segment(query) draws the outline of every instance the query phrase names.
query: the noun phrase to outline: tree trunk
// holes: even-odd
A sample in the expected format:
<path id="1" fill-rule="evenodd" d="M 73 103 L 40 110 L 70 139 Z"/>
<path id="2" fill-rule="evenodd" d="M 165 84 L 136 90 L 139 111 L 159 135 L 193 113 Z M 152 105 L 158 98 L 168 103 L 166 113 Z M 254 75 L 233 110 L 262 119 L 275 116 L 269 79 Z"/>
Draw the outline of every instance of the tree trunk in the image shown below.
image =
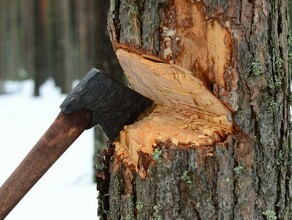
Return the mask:
<path id="1" fill-rule="evenodd" d="M 291 23 L 292 19 L 292 3 L 290 0 L 288 4 L 289 11 L 289 15 L 290 27 L 290 31 L 292 28 L 292 21 Z"/>
<path id="2" fill-rule="evenodd" d="M 109 8 L 109 1 L 99 0 L 94 2 L 94 9 L 95 33 L 95 50 L 93 50 L 95 53 L 94 58 L 95 56 L 95 66 L 100 69 L 111 75 L 121 82 L 125 82 L 125 77 L 118 61 L 112 47 L 107 29 L 107 12 Z M 95 146 L 95 154 L 100 154 L 104 148 L 106 144 L 107 139 L 100 127 L 95 127 L 94 130 L 95 142 L 94 140 Z"/>
<path id="3" fill-rule="evenodd" d="M 95 58 L 93 53 L 95 52 L 93 40 L 94 38 L 91 36 L 95 36 L 94 30 L 95 30 L 93 17 L 92 14 L 94 10 L 92 6 L 93 2 L 91 1 L 76 1 L 76 8 L 78 32 L 78 49 L 79 61 L 78 59 L 80 71 L 82 73 L 86 73 L 88 70 L 88 68 L 93 66 L 94 62 L 94 58 Z"/>
<path id="4" fill-rule="evenodd" d="M 19 29 L 21 29 L 20 40 L 20 51 L 17 52 L 21 55 L 20 56 L 22 61 L 21 66 L 21 68 L 23 68 L 22 72 L 21 79 L 29 78 L 33 78 L 34 74 L 35 74 L 34 69 L 34 63 L 35 59 L 34 54 L 35 47 L 34 42 L 34 36 L 35 38 L 34 31 L 34 10 L 33 12 L 34 7 L 33 6 L 34 2 L 33 0 L 29 0 L 27 1 L 19 1 L 20 7 L 20 15 L 21 22 L 19 25 Z"/>
<path id="5" fill-rule="evenodd" d="M 5 92 L 4 89 L 5 70 L 4 66 L 5 62 L 4 43 L 5 36 L 3 32 L 4 31 L 1 31 L 0 34 L 0 94 L 4 93 Z M 0 30 L 5 30 L 4 29 L 5 25 L 4 19 L 5 21 L 5 14 L 2 12 L 4 11 L 3 8 L 4 4 L 3 1 L 0 1 Z"/>
<path id="6" fill-rule="evenodd" d="M 54 80 L 55 79 L 56 83 L 61 89 L 62 93 L 69 93 L 72 88 L 72 82 L 74 78 L 72 63 L 73 56 L 72 53 L 72 46 L 70 28 L 70 22 L 69 1 L 65 0 L 61 1 L 55 0 L 50 1 L 51 7 L 51 44 L 52 48 L 51 55 L 51 63 L 52 61 L 51 69 Z"/>
<path id="7" fill-rule="evenodd" d="M 35 45 L 34 52 L 35 62 L 34 71 L 35 69 L 34 76 L 34 83 L 35 81 L 34 90 L 34 94 L 35 96 L 39 96 L 39 89 L 48 76 L 48 71 L 47 73 L 48 68 L 47 39 L 47 20 L 48 4 L 48 0 L 34 0 L 34 33 Z"/>
<path id="8" fill-rule="evenodd" d="M 121 133 L 120 139 L 107 149 L 102 160 L 97 165 L 99 197 L 99 214 L 101 219 L 268 219 L 292 219 L 292 181 L 291 177 L 292 159 L 290 128 L 290 83 L 288 55 L 292 42 L 292 38 L 288 33 L 288 2 L 283 0 L 227 1 L 153 0 L 136 1 L 132 0 L 111 0 L 108 22 L 109 33 L 117 55 L 132 87 L 138 92 L 155 100 L 157 105 L 153 112 L 137 123 L 126 127 Z"/>
<path id="9" fill-rule="evenodd" d="M 19 59 L 19 52 L 18 54 L 19 46 L 19 33 L 20 31 L 18 27 L 18 2 L 14 1 L 1 1 L 1 13 L 0 20 L 1 32 L 0 37 L 1 43 L 0 47 L 1 51 L 1 65 L 0 69 L 1 73 L 0 74 L 2 79 L 7 77 L 9 75 L 10 79 L 18 79 Z"/>
<path id="10" fill-rule="evenodd" d="M 94 17 L 96 21 L 95 28 L 95 67 L 100 68 L 109 74 L 113 76 L 121 82 L 126 81 L 122 70 L 114 52 L 109 38 L 109 34 L 107 30 L 107 12 L 109 8 L 109 1 L 98 0 L 94 2 L 95 10 Z"/>

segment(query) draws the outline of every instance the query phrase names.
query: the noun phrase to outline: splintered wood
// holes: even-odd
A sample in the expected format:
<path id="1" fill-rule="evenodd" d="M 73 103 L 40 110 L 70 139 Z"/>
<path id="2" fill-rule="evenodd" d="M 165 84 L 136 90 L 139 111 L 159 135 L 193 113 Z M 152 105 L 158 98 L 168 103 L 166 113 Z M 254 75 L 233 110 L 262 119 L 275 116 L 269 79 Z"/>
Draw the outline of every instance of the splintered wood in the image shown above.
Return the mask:
<path id="1" fill-rule="evenodd" d="M 191 71 L 200 70 L 195 72 L 196 76 L 205 82 L 206 82 L 220 86 L 225 87 L 224 73 L 227 66 L 231 66 L 232 58 L 232 41 L 230 32 L 227 30 L 228 26 L 228 21 L 223 27 L 219 22 L 214 19 L 207 19 L 202 9 L 203 5 L 199 3 L 197 4 L 190 4 L 189 1 L 183 0 L 175 0 L 177 20 L 176 29 L 177 35 L 184 46 L 182 48 L 181 52 L 175 60 L 176 64 Z M 185 25 L 186 21 L 188 21 L 188 25 Z"/>
<path id="2" fill-rule="evenodd" d="M 233 49 L 231 33 L 229 29 L 230 24 L 227 20 L 225 24 L 218 22 L 215 17 L 209 17 L 205 12 L 203 3 L 199 1 L 173 0 L 160 15 L 159 42 L 160 46 L 157 56 L 143 53 L 143 46 L 133 44 L 129 42 L 123 43 L 117 41 L 113 42 L 116 54 L 132 88 L 141 94 L 155 101 L 157 105 L 151 114 L 139 121 L 124 128 L 120 135 L 120 140 L 115 143 L 117 156 L 121 158 L 124 162 L 137 168 L 140 152 L 152 154 L 157 143 L 169 141 L 180 147 L 189 147 L 212 146 L 217 142 L 225 141 L 227 135 L 233 133 L 232 111 L 236 109 L 236 105 L 228 100 L 236 100 L 237 96 L 232 93 L 236 88 L 237 77 L 232 58 Z"/>
<path id="3" fill-rule="evenodd" d="M 124 128 L 120 135 L 120 140 L 115 143 L 116 149 L 116 154 L 121 156 L 126 164 L 136 166 L 138 163 L 138 150 L 152 155 L 155 145 L 159 142 L 170 141 L 177 145 L 186 145 L 195 147 L 200 146 L 210 146 L 225 139 L 226 135 L 232 132 L 233 128 L 231 120 L 231 112 L 204 86 L 200 80 L 193 76 L 191 72 L 176 65 L 164 62 L 159 62 L 151 60 L 147 57 L 141 56 L 123 49 L 118 49 L 116 53 L 123 69 L 129 80 L 132 88 L 147 97 L 155 101 L 157 106 L 150 115 L 135 123 Z"/>
<path id="4" fill-rule="evenodd" d="M 141 151 L 145 153 L 152 154 L 157 142 L 161 142 L 170 141 L 176 145 L 188 145 L 192 147 L 213 145 L 213 143 L 222 141 L 228 133 L 229 134 L 232 130 L 232 126 L 226 117 L 222 117 L 196 109 L 186 108 L 177 108 L 166 106 L 158 105 L 150 115 L 132 125 L 126 126 L 120 134 L 120 141 L 115 143 L 117 155 L 122 155 L 125 162 L 129 165 L 137 165 L 138 161 L 138 151 Z"/>

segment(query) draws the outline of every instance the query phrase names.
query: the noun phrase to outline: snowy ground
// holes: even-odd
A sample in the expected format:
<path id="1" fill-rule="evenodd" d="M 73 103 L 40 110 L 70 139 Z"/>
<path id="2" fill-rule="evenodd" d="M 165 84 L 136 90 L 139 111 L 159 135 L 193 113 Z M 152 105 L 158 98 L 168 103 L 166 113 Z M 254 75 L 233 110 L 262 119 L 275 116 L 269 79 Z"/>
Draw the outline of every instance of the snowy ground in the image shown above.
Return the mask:
<path id="1" fill-rule="evenodd" d="M 12 212 L 8 215 L 7 220 L 18 220 L 22 219 L 39 220 L 84 219 L 86 220 L 97 219 L 97 193 L 95 184 L 93 182 L 93 130 L 87 130 L 77 140 L 30 191 L 21 201 Z M 54 86 L 52 81 L 48 80 L 41 88 L 41 97 L 36 98 L 32 97 L 33 89 L 33 82 L 28 80 L 20 84 L 9 82 L 5 84 L 8 93 L 0 96 L 0 186 L 29 151 L 39 138 L 46 130 L 57 115 L 59 111 L 59 106 L 62 102 L 64 98 Z"/>

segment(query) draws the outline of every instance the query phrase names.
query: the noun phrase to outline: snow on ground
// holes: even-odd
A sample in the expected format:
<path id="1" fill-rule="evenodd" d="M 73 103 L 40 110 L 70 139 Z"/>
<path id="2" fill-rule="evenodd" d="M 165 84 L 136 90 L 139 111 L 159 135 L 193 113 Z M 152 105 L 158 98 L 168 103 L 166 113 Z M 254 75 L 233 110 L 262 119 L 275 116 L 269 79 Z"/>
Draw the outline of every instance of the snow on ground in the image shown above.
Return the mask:
<path id="1" fill-rule="evenodd" d="M 30 191 L 11 212 L 6 219 L 9 220 L 18 220 L 22 219 L 39 220 L 84 219 L 86 220 L 97 219 L 97 193 L 95 184 L 93 182 L 93 129 L 84 132 Z M 30 79 L 21 83 L 7 82 L 5 86 L 8 94 L 0 95 L 0 186 L 21 161 L 49 126 L 56 117 L 59 112 L 59 106 L 65 98 L 55 87 L 52 80 L 48 80 L 41 88 L 41 97 L 32 97 L 33 91 L 33 83 Z"/>

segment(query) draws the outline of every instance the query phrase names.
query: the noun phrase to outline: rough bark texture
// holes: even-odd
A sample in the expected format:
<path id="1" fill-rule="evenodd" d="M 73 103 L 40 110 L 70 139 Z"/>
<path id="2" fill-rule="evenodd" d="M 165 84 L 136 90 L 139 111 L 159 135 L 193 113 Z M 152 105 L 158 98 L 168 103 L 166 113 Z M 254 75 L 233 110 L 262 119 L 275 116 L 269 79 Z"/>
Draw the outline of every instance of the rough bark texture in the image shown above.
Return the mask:
<path id="1" fill-rule="evenodd" d="M 101 219 L 273 219 L 292 219 L 292 181 L 291 177 L 292 159 L 289 98 L 290 94 L 290 83 L 288 55 L 292 40 L 288 35 L 288 16 L 287 1 L 282 0 L 270 1 L 265 0 L 245 1 L 224 0 L 226 1 L 156 0 L 111 0 L 108 22 L 108 26 L 112 42 L 117 47 L 124 45 L 133 48 L 137 51 L 161 58 L 192 71 L 233 113 L 233 122 L 237 132 L 231 135 L 223 142 L 208 146 L 194 147 L 167 142 L 158 143 L 152 155 L 140 152 L 138 165 L 147 171 L 147 176 L 141 179 L 135 168 L 127 166 L 114 152 L 114 148 L 109 148 L 105 155 L 106 160 L 96 164 L 99 184 L 99 214 Z M 217 53 L 225 54 L 224 61 Z"/>

